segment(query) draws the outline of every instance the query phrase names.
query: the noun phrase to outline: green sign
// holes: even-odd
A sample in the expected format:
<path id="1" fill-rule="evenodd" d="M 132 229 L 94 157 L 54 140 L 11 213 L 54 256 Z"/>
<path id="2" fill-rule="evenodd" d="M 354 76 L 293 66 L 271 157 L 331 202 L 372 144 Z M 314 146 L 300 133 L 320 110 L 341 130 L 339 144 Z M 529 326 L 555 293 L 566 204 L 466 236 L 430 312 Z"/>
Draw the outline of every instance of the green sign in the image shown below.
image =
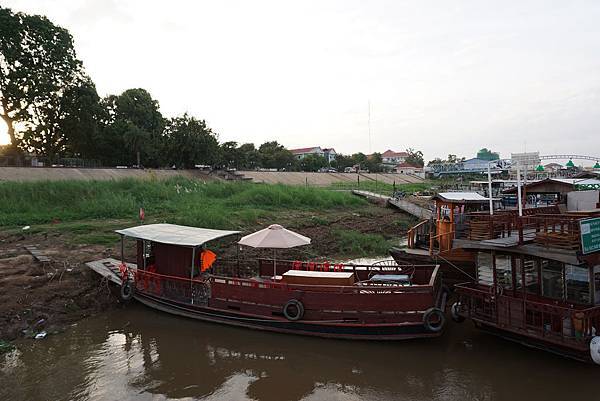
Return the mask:
<path id="1" fill-rule="evenodd" d="M 581 220 L 580 224 L 582 251 L 585 254 L 600 251 L 600 218 L 593 218 L 591 219 Z"/>

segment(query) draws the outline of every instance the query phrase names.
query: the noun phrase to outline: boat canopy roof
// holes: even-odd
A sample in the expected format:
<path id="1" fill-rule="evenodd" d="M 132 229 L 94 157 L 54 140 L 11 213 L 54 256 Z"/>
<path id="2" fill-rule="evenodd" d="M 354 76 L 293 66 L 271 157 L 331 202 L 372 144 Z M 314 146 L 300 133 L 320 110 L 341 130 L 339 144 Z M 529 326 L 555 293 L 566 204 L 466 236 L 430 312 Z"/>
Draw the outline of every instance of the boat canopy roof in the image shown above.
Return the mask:
<path id="1" fill-rule="evenodd" d="M 161 243 L 168 244 L 186 246 L 199 246 L 209 241 L 239 233 L 239 231 L 230 231 L 200 228 L 170 224 L 149 224 L 115 231 L 122 235 L 141 240 L 148 240 Z"/>
<path id="2" fill-rule="evenodd" d="M 436 195 L 432 198 L 439 200 L 451 203 L 482 203 L 489 202 L 489 198 L 487 198 L 475 192 L 441 192 Z M 499 200 L 494 198 L 493 198 L 493 200 Z"/>

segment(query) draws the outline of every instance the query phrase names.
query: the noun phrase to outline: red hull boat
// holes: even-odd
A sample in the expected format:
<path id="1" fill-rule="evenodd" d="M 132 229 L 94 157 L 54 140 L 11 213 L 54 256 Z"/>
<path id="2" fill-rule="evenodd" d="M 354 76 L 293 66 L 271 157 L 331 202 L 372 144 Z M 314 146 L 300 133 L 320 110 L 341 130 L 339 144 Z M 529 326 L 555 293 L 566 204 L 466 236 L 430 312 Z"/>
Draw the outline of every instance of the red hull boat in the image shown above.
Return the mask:
<path id="1" fill-rule="evenodd" d="M 370 266 L 261 259 L 254 262 L 216 260 L 209 270 L 203 264 L 209 251 L 206 243 L 214 239 L 237 234 L 233 232 L 160 224 L 136 227 L 118 231 L 124 237 L 131 237 L 137 240 L 137 264 L 111 259 L 89 262 L 88 266 L 105 275 L 112 275 L 113 281 L 121 282 L 121 296 L 125 299 L 133 298 L 152 308 L 173 314 L 205 321 L 276 332 L 334 338 L 374 340 L 396 340 L 440 336 L 445 323 L 444 312 L 447 295 L 442 284 L 438 266 L 399 265 L 390 260 Z"/>

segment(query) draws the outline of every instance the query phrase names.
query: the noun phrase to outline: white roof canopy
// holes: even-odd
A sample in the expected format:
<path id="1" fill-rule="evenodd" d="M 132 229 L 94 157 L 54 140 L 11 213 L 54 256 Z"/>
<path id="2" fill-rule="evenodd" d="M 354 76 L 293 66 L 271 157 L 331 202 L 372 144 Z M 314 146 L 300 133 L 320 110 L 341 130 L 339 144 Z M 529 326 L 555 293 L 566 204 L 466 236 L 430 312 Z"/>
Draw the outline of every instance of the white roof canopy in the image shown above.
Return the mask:
<path id="1" fill-rule="evenodd" d="M 213 240 L 231 235 L 238 234 L 240 231 L 230 231 L 200 228 L 168 224 L 149 224 L 120 230 L 116 230 L 117 233 L 137 239 L 148 240 L 161 243 L 185 246 L 198 246 Z"/>
<path id="2" fill-rule="evenodd" d="M 437 195 L 443 198 L 448 200 L 463 201 L 473 201 L 480 202 L 489 201 L 489 199 L 475 192 L 442 192 Z"/>

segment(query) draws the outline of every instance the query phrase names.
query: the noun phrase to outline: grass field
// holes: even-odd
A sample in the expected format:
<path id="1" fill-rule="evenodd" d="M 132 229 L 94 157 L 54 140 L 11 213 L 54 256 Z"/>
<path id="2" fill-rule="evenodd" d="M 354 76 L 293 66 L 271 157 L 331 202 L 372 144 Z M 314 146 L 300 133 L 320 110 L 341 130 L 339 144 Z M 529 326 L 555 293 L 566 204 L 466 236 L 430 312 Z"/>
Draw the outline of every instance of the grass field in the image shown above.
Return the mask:
<path id="1" fill-rule="evenodd" d="M 22 183 L 8 182 L 0 183 L 0 225 L 5 227 L 96 219 L 135 219 L 141 206 L 145 209 L 146 215 L 155 220 L 165 219 L 173 223 L 219 228 L 235 228 L 255 222 L 258 218 L 280 210 L 321 210 L 359 207 L 364 201 L 349 194 L 308 187 L 243 183 L 203 182 L 179 177 L 162 181 L 148 181 L 129 179 L 117 181 L 91 181 L 27 182 Z"/>
<path id="2" fill-rule="evenodd" d="M 396 231 L 403 232 L 411 223 L 410 218 L 370 204 L 363 199 L 347 192 L 313 187 L 259 184 L 239 182 L 206 182 L 179 177 L 167 180 L 69 181 L 39 182 L 0 182 L 0 234 L 50 237 L 57 236 L 63 242 L 74 246 L 91 245 L 114 246 L 118 238 L 112 230 L 138 224 L 139 207 L 145 208 L 146 223 L 165 222 L 200 227 L 241 230 L 248 232 L 276 221 L 293 229 L 308 230 L 323 242 L 331 242 L 333 252 L 364 256 L 385 254 Z M 381 217 L 386 218 L 387 230 L 373 233 L 382 222 Z M 26 232 L 21 229 L 25 226 L 31 226 Z M 348 218 L 355 223 L 346 223 Z"/>

